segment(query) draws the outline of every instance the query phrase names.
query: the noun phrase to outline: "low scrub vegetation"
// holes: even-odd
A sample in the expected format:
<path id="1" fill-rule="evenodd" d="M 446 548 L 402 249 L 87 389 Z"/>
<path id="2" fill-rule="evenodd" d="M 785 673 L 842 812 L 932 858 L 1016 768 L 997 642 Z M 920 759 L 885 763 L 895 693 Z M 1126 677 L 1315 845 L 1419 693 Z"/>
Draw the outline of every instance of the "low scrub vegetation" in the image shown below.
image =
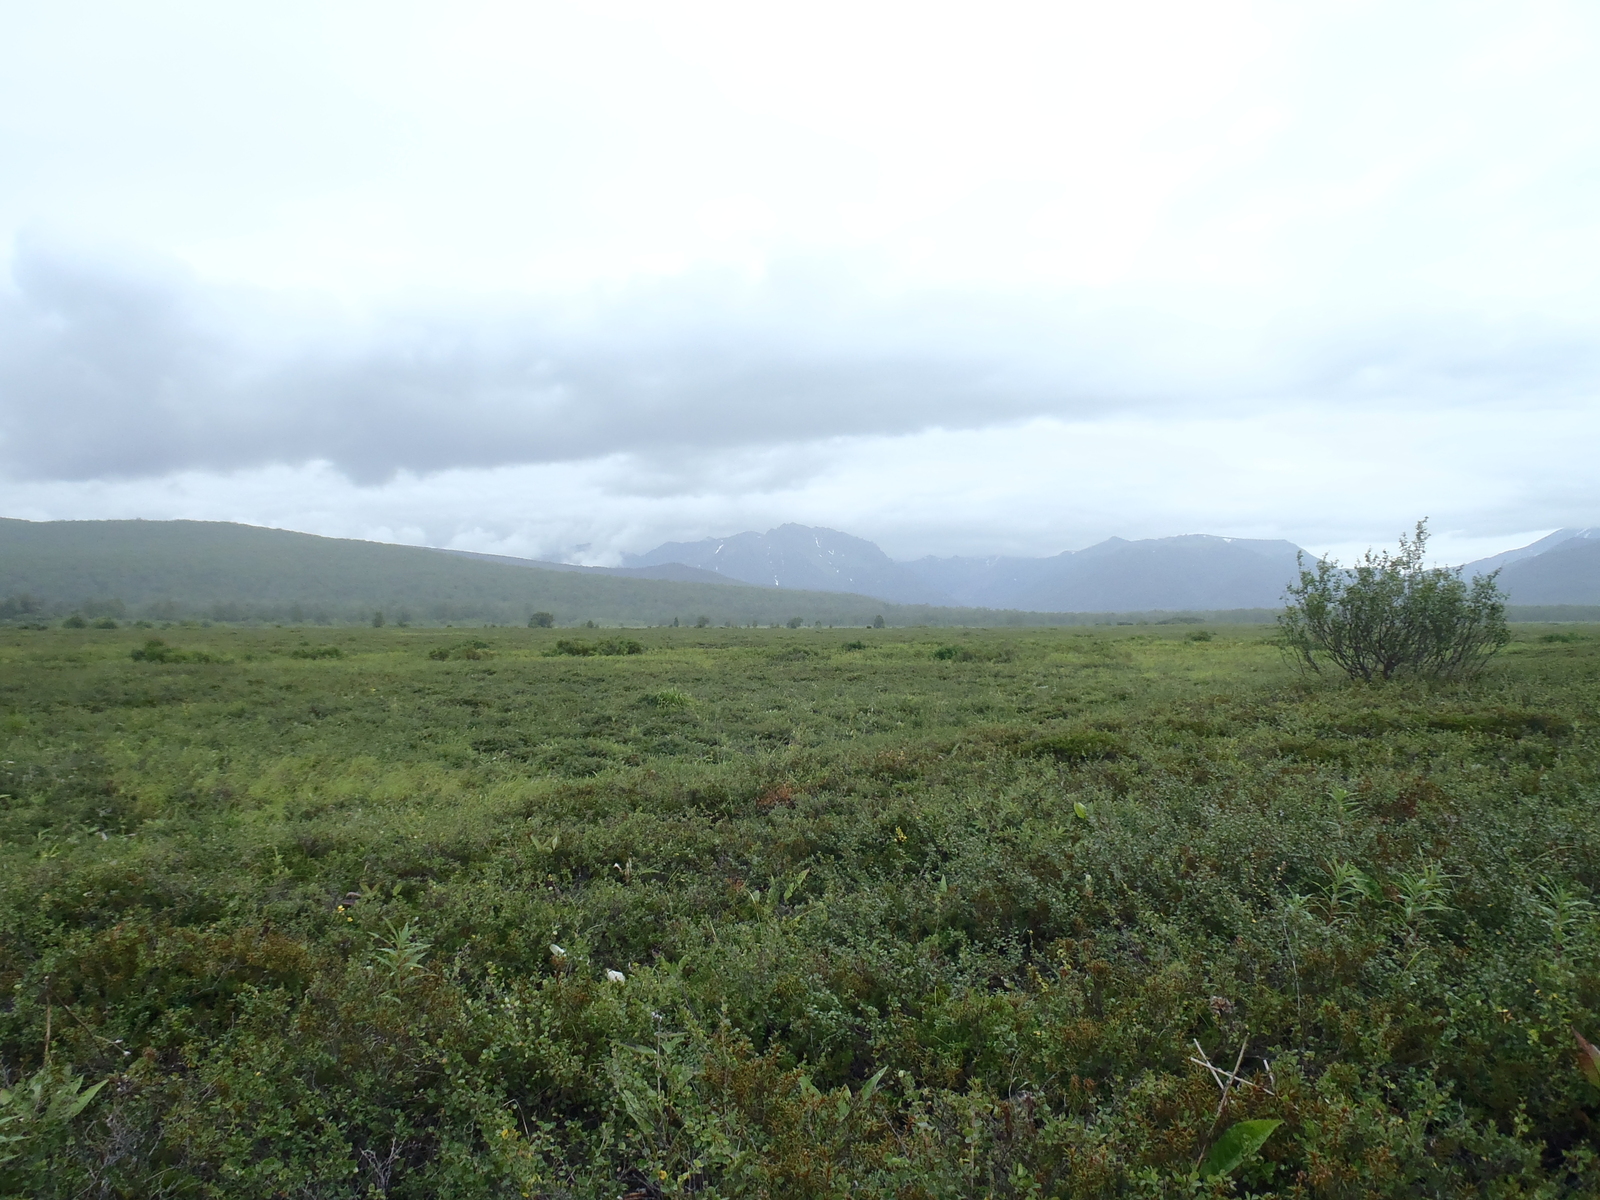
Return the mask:
<path id="1" fill-rule="evenodd" d="M 1312 672 L 1320 672 L 1325 662 L 1364 682 L 1387 681 L 1399 675 L 1436 679 L 1463 678 L 1476 672 L 1509 641 L 1505 599 L 1496 586 L 1498 571 L 1466 581 L 1459 569 L 1425 568 L 1426 522 L 1419 522 L 1411 539 L 1402 536 L 1397 553 L 1370 551 L 1348 570 L 1325 558 L 1307 570 L 1302 559 L 1299 581 L 1288 588 L 1290 604 L 1279 620 L 1285 646 L 1295 661 Z"/>
<path id="2" fill-rule="evenodd" d="M 292 630 L 189 629 L 177 649 L 127 629 L 7 630 L 0 649 L 0 1194 L 36 1197 L 898 1197 L 1574 1197 L 1600 1195 L 1600 793 L 1600 642 L 1589 629 L 1525 628 L 1475 677 L 1362 683 L 1296 672 L 1266 630 L 1184 627 L 974 633 L 814 631 L 687 628 L 640 631 L 635 651 L 573 651 L 559 629 L 498 629 L 452 644 L 395 625 L 341 631 L 339 656 L 319 655 Z"/>

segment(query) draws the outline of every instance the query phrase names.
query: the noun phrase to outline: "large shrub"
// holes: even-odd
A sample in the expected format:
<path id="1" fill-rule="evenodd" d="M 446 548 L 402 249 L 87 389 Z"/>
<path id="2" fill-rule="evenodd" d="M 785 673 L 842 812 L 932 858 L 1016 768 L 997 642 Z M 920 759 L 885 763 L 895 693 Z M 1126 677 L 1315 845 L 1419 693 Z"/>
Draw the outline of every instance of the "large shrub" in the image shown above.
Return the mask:
<path id="1" fill-rule="evenodd" d="M 1458 569 L 1423 566 L 1427 537 L 1426 520 L 1419 522 L 1411 539 L 1402 535 L 1397 553 L 1370 550 L 1349 569 L 1330 559 L 1319 560 L 1311 570 L 1300 560 L 1299 582 L 1287 588 L 1289 603 L 1279 620 L 1288 652 L 1303 666 L 1319 673 L 1325 661 L 1362 681 L 1387 680 L 1401 673 L 1433 678 L 1458 677 L 1476 672 L 1508 639 L 1504 597 L 1497 587 L 1497 571 L 1466 582 Z"/>

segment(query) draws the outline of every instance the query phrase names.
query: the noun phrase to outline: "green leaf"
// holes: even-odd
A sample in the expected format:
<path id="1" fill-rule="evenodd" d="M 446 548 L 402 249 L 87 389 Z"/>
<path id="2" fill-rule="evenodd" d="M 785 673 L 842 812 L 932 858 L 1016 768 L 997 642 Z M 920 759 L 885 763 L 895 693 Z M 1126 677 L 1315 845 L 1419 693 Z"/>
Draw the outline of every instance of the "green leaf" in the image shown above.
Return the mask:
<path id="1" fill-rule="evenodd" d="M 1080 801 L 1074 801 L 1074 812 L 1078 818 L 1087 821 L 1089 818 L 1089 813 L 1087 807 Z"/>
<path id="2" fill-rule="evenodd" d="M 1573 1028 L 1573 1032 L 1579 1051 L 1579 1066 L 1585 1078 L 1595 1087 L 1600 1087 L 1600 1050 L 1581 1035 Z"/>
<path id="3" fill-rule="evenodd" d="M 58 1105 L 53 1104 L 51 1114 L 55 1119 L 63 1121 L 69 1120 L 81 1113 L 84 1109 L 106 1085 L 107 1081 L 102 1081 L 75 1095 L 63 1096 L 59 1104 L 59 1114 L 56 1110 Z M 75 1079 L 72 1084 L 74 1091 L 81 1084 Z"/>
<path id="4" fill-rule="evenodd" d="M 1229 1174 L 1255 1154 L 1282 1122 L 1276 1119 L 1260 1119 L 1236 1123 L 1225 1132 L 1212 1147 L 1200 1168 L 1200 1175 L 1205 1178 Z"/>
<path id="5" fill-rule="evenodd" d="M 862 1087 L 857 1097 L 858 1103 L 864 1103 L 871 1099 L 888 1067 L 879 1069 Z"/>

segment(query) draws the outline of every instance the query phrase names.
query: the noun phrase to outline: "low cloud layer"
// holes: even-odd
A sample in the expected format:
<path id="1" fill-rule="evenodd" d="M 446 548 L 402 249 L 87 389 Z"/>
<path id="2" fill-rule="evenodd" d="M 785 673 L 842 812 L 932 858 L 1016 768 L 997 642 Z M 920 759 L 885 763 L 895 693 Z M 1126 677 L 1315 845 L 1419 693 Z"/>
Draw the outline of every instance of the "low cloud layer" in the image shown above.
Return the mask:
<path id="1" fill-rule="evenodd" d="M 798 520 L 880 539 L 893 553 L 1050 553 L 1107 537 L 1199 532 L 1286 537 L 1321 549 L 1388 539 L 1425 512 L 1461 545 L 1600 520 L 1590 456 L 1600 404 L 1600 133 L 1589 116 L 1600 103 L 1600 16 L 1579 2 L 1464 10 L 1420 4 L 1013 5 L 982 15 L 825 3 L 797 11 L 725 4 L 319 6 L 288 0 L 267 15 L 157 0 L 86 21 L 69 3 L 17 11 L 0 51 L 0 510 L 17 516 L 206 516 L 592 560 L 656 543 Z"/>
<path id="2" fill-rule="evenodd" d="M 1142 414 L 1172 420 L 1253 415 L 1307 402 L 1334 412 L 1379 401 L 1446 422 L 1484 403 L 1546 408 L 1600 394 L 1600 356 L 1595 339 L 1543 323 L 1408 315 L 1401 326 L 1308 330 L 1273 321 L 1231 337 L 1195 313 L 1090 308 L 1069 298 L 922 297 L 869 303 L 835 285 L 691 280 L 584 307 L 583 316 L 532 306 L 367 317 L 289 310 L 280 299 L 203 287 L 175 271 L 137 270 L 23 245 L 14 258 L 14 287 L 0 309 L 0 468 L 17 480 L 89 480 L 325 462 L 363 485 L 411 474 L 633 455 L 651 463 L 660 488 L 703 487 L 721 451 L 940 429 L 981 429 L 1039 417 L 1081 421 Z"/>

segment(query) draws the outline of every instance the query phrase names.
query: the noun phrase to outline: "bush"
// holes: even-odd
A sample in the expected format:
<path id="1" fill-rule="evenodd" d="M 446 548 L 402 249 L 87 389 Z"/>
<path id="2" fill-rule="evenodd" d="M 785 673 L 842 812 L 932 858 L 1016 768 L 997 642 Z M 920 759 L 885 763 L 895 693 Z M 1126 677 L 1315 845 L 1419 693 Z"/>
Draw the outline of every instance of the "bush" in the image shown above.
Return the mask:
<path id="1" fill-rule="evenodd" d="M 87 627 L 87 623 L 82 615 L 75 613 L 65 618 L 62 623 L 62 628 L 77 629 L 82 629 Z"/>
<path id="2" fill-rule="evenodd" d="M 635 640 L 618 637 L 591 642 L 569 639 L 560 639 L 553 648 L 544 652 L 544 657 L 573 656 L 615 656 L 639 654 L 645 649 L 641 643 Z"/>
<path id="3" fill-rule="evenodd" d="M 289 657 L 301 659 L 335 659 L 344 657 L 342 649 L 336 646 L 328 645 L 320 646 L 303 646 L 290 651 Z"/>
<path id="4" fill-rule="evenodd" d="M 1289 607 L 1278 617 L 1284 646 L 1297 664 L 1319 673 L 1325 659 L 1354 679 L 1370 682 L 1404 674 L 1432 679 L 1471 675 L 1508 641 L 1504 598 L 1496 583 L 1497 572 L 1465 582 L 1458 569 L 1423 567 L 1427 521 L 1421 521 L 1411 539 L 1402 536 L 1397 554 L 1370 551 L 1349 570 L 1326 558 L 1308 570 L 1301 559 L 1299 582 L 1288 587 Z"/>
<path id="5" fill-rule="evenodd" d="M 1031 756 L 1052 758 L 1065 762 L 1084 762 L 1116 759 L 1128 755 L 1128 749 L 1123 739 L 1114 734 L 1098 730 L 1084 730 L 1064 733 L 1035 740 L 1024 747 L 1024 751 Z"/>
<path id="6" fill-rule="evenodd" d="M 436 661 L 459 660 L 478 660 L 490 657 L 489 643 L 478 639 L 473 639 L 451 646 L 438 647 L 428 652 L 428 658 Z"/>
<path id="7" fill-rule="evenodd" d="M 531 614 L 528 621 L 528 628 L 553 628 L 554 618 L 552 613 L 542 611 Z"/>
<path id="8" fill-rule="evenodd" d="M 130 658 L 135 661 L 162 663 L 212 663 L 220 660 L 203 651 L 185 651 L 169 645 L 159 638 L 147 639 L 144 645 L 130 652 Z"/>

